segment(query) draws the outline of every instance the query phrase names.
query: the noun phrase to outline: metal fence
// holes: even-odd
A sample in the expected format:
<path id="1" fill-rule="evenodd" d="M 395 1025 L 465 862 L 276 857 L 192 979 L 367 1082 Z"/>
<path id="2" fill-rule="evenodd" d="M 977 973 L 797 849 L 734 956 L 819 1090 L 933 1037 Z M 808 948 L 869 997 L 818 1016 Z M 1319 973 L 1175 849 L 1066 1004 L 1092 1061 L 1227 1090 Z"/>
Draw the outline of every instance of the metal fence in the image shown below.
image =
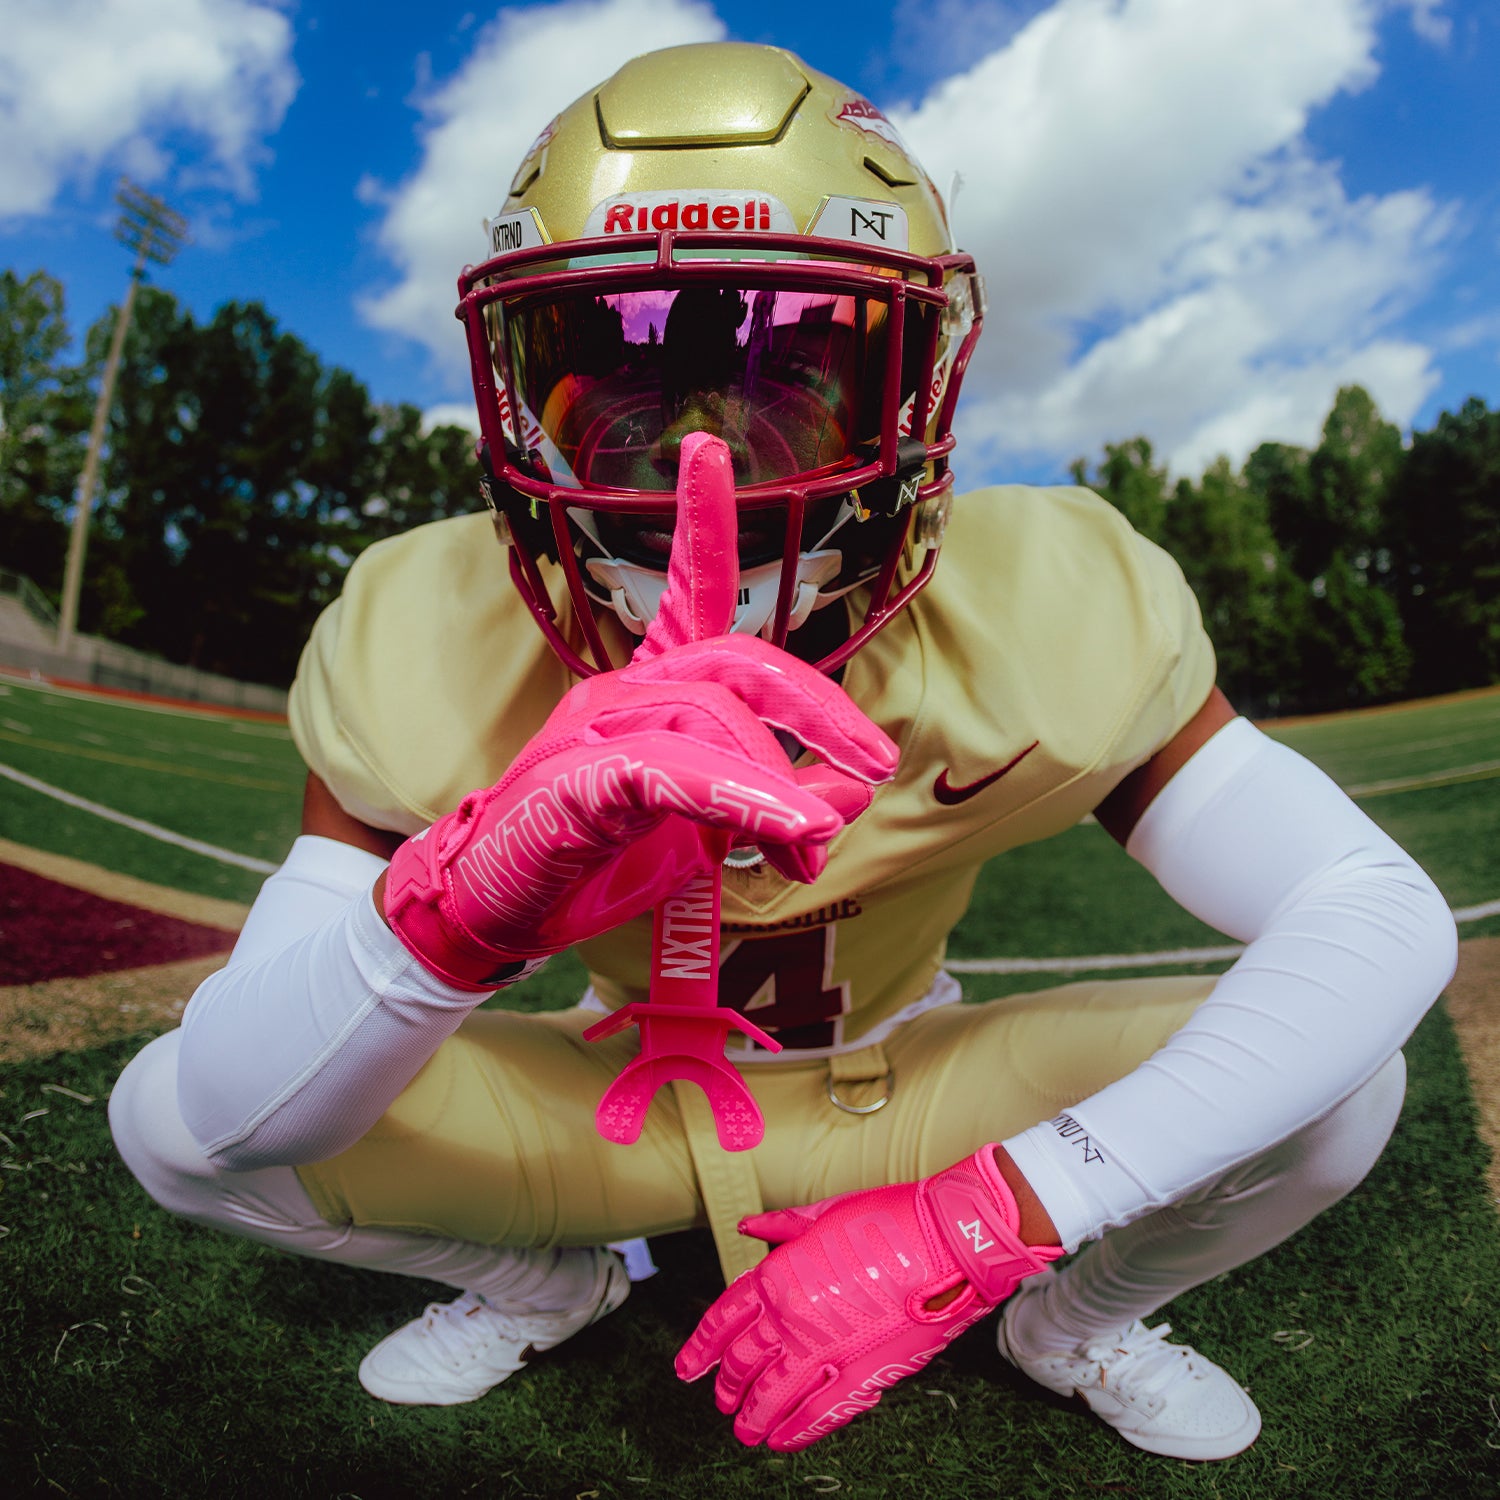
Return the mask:
<path id="1" fill-rule="evenodd" d="M 0 667 L 101 687 L 210 704 L 285 714 L 287 691 L 264 685 L 243 683 L 230 678 L 171 663 L 134 649 L 91 636 L 75 636 L 70 653 L 55 650 L 56 610 L 31 580 L 10 570 L 0 569 Z"/>
<path id="2" fill-rule="evenodd" d="M 58 623 L 58 613 L 45 595 L 28 577 L 0 567 L 0 596 L 15 597 L 27 613 L 40 624 L 55 630 Z"/>

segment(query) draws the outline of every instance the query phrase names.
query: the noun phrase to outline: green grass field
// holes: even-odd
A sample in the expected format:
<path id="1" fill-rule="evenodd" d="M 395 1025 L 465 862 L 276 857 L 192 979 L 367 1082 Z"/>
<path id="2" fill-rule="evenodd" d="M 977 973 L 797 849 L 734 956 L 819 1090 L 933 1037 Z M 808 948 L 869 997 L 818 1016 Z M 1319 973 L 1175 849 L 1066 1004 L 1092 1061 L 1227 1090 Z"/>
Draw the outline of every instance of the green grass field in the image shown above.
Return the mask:
<path id="1" fill-rule="evenodd" d="M 143 1037 L 0 1067 L 0 1493 L 151 1495 L 678 1497 L 842 1496 L 1043 1497 L 1114 1493 L 1153 1497 L 1482 1497 L 1500 1490 L 1500 1225 L 1486 1187 L 1472 1094 L 1452 1029 L 1440 1006 L 1413 1037 L 1408 1107 L 1388 1153 L 1359 1191 L 1273 1255 L 1179 1299 L 1169 1320 L 1248 1383 L 1267 1417 L 1264 1435 L 1246 1455 L 1201 1467 L 1147 1457 L 1009 1374 L 982 1326 L 851 1427 L 795 1457 L 742 1449 L 703 1388 L 678 1385 L 670 1359 L 719 1287 L 707 1235 L 687 1233 L 653 1242 L 663 1274 L 638 1286 L 624 1309 L 472 1407 L 403 1410 L 367 1399 L 352 1374 L 365 1348 L 437 1292 L 387 1277 L 298 1262 L 172 1219 L 152 1206 L 113 1155 L 103 1113 L 111 1082 Z M 281 726 L 100 701 L 0 678 L 0 762 L 62 791 L 252 859 L 276 861 L 296 831 L 302 769 Z M 1279 727 L 1274 732 L 1317 760 L 1425 863 L 1455 908 L 1500 900 L 1500 694 Z M 1137 953 L 1225 942 L 1183 914 L 1091 824 L 993 865 L 952 945 L 958 961 Z M 167 844 L 9 781 L 0 781 L 0 836 L 182 889 L 248 901 L 259 875 Z M 582 971 L 567 958 L 505 1001 L 536 1008 L 572 1002 Z M 1051 973 L 964 973 L 970 998 L 1057 982 Z M 1464 923 L 1464 937 L 1500 930 L 1492 917 Z"/>

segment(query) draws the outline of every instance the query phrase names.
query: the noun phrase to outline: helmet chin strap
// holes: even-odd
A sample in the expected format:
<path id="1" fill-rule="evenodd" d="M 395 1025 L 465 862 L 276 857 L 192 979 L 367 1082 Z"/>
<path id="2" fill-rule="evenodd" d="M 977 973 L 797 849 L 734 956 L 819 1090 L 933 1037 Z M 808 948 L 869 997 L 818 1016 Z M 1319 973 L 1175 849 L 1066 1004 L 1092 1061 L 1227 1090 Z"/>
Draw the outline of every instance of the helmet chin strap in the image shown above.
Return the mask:
<path id="1" fill-rule="evenodd" d="M 666 584 L 666 573 L 617 558 L 591 558 L 586 565 L 590 577 L 608 592 L 608 602 L 628 630 L 642 636 L 658 611 Z M 740 572 L 737 607 L 730 633 L 770 634 L 781 580 L 781 562 L 775 561 Z M 793 630 L 802 624 L 816 607 L 840 596 L 846 589 L 823 595 L 820 587 L 838 575 L 843 556 L 838 549 L 826 549 L 799 555 L 788 628 Z"/>

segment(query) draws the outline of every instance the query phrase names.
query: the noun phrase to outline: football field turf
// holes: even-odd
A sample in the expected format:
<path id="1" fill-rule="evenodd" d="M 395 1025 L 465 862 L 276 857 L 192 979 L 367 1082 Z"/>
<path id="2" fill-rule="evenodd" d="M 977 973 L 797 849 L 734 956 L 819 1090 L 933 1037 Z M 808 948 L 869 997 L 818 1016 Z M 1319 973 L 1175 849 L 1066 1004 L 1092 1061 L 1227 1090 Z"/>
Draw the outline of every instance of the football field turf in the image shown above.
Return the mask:
<path id="1" fill-rule="evenodd" d="M 439 1292 L 394 1278 L 304 1263 L 176 1221 L 151 1205 L 112 1153 L 103 1111 L 114 1076 L 147 1036 L 169 1025 L 199 973 L 216 965 L 246 902 L 295 834 L 303 770 L 282 724 L 94 697 L 0 676 L 0 903 L 0 1492 L 55 1494 L 644 1497 L 876 1496 L 1151 1497 L 1493 1496 L 1500 1491 L 1500 1231 L 1475 1104 L 1496 1087 L 1479 1050 L 1472 1079 L 1446 1004 L 1412 1038 L 1407 1109 L 1387 1154 L 1357 1193 L 1267 1258 L 1182 1297 L 1165 1316 L 1248 1385 L 1264 1411 L 1265 1432 L 1249 1453 L 1219 1465 L 1151 1458 L 1011 1374 L 995 1355 L 988 1321 L 846 1430 L 792 1457 L 741 1448 L 704 1386 L 680 1386 L 670 1360 L 719 1286 L 708 1236 L 688 1233 L 652 1242 L 662 1274 L 637 1286 L 625 1307 L 476 1404 L 448 1409 L 393 1408 L 365 1397 L 352 1373 L 365 1348 Z M 1500 970 L 1500 693 L 1272 727 L 1326 769 L 1427 866 L 1458 913 L 1473 975 L 1462 1019 L 1478 1050 L 1495 1031 L 1484 974 Z M 1183 914 L 1092 823 L 992 864 L 950 951 L 970 999 L 1075 977 L 1223 967 L 1226 939 Z M 537 1008 L 571 1003 L 582 971 L 568 955 L 502 1003 Z"/>

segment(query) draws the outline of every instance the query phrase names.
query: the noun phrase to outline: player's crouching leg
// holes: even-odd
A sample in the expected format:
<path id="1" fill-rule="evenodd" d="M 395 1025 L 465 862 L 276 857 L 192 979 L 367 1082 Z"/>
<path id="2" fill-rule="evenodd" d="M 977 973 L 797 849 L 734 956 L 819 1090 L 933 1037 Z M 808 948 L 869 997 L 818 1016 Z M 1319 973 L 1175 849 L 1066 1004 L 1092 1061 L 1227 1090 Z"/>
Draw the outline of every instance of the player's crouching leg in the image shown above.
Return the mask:
<path id="1" fill-rule="evenodd" d="M 273 1180 L 283 1174 L 297 1186 L 294 1170 L 286 1168 L 231 1175 L 216 1167 L 203 1153 L 183 1121 L 177 1102 L 177 1075 L 181 1031 L 173 1031 L 156 1038 L 131 1060 L 114 1086 L 109 1103 L 109 1122 L 117 1149 L 129 1169 L 149 1195 L 164 1209 L 199 1223 L 235 1232 L 238 1227 L 220 1183 L 228 1176 Z"/>
<path id="2" fill-rule="evenodd" d="M 1264 1254 L 1350 1193 L 1379 1159 L 1399 1115 L 1405 1087 L 1405 1061 L 1398 1053 L 1373 1078 L 1332 1111 L 1266 1153 L 1230 1171 L 1186 1200 L 1103 1236 L 1055 1272 L 1029 1279 L 1003 1309 L 997 1337 L 1000 1355 L 1049 1391 L 1078 1398 L 1133 1445 L 1153 1453 L 1193 1460 L 1228 1458 L 1249 1446 L 1261 1431 L 1261 1416 L 1250 1396 L 1229 1373 L 1190 1346 L 1168 1342 L 1169 1323 L 1148 1327 L 1141 1321 L 1188 1289 Z"/>
<path id="3" fill-rule="evenodd" d="M 360 1381 L 372 1395 L 401 1404 L 454 1404 L 475 1399 L 524 1366 L 530 1355 L 555 1346 L 622 1304 L 630 1287 L 621 1260 L 607 1248 L 516 1250 L 381 1228 L 330 1224 L 319 1215 L 293 1167 L 280 1166 L 235 1173 L 218 1167 L 205 1156 L 182 1120 L 177 1104 L 178 1031 L 152 1041 L 125 1069 L 110 1096 L 109 1121 L 121 1158 L 150 1196 L 164 1209 L 195 1222 L 312 1258 L 437 1281 L 462 1292 L 454 1303 L 430 1305 L 422 1316 L 380 1341 L 360 1365 Z"/>

